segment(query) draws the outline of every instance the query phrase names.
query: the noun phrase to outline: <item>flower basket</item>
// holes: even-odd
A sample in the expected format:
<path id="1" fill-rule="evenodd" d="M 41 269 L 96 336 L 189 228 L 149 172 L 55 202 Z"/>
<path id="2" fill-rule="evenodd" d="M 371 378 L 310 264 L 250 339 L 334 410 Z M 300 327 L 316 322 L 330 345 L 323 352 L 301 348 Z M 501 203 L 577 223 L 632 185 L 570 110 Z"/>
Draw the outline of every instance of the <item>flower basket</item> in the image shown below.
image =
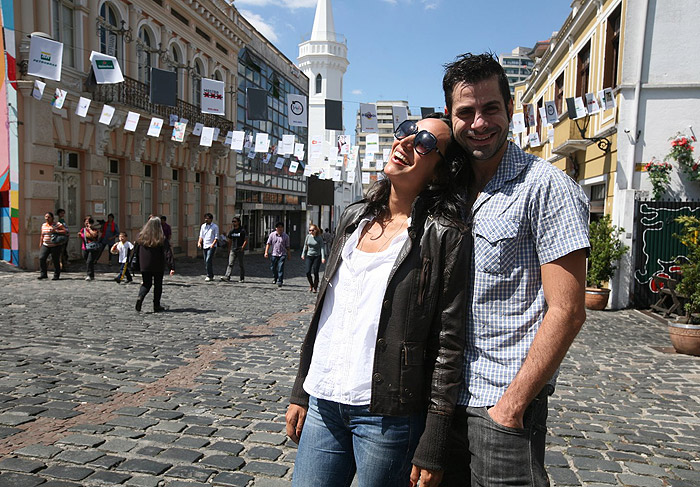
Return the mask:
<path id="1" fill-rule="evenodd" d="M 654 158 L 644 166 L 648 174 L 653 190 L 653 198 L 658 201 L 665 192 L 670 180 L 670 174 L 673 166 L 668 162 L 664 161 L 660 161 Z"/>
<path id="2" fill-rule="evenodd" d="M 682 170 L 690 180 L 695 181 L 700 180 L 700 163 L 693 158 L 693 152 L 694 148 L 692 144 L 696 141 L 694 137 L 690 138 L 682 134 L 678 133 L 675 137 L 671 139 L 671 151 L 667 154 L 666 159 L 672 159 L 677 162 Z"/>

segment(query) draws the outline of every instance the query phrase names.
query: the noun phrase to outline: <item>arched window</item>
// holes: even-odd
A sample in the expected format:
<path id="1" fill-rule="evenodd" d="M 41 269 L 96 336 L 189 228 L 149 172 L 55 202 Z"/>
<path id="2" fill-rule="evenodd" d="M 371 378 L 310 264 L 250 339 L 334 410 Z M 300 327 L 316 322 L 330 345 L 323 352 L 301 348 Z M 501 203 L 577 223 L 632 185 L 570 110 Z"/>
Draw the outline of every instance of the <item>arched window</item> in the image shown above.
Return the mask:
<path id="1" fill-rule="evenodd" d="M 115 57 L 119 60 L 120 64 L 123 64 L 121 57 L 121 45 L 122 39 L 118 39 L 118 35 L 103 27 L 100 31 L 100 53 L 107 54 Z M 116 29 L 120 29 L 120 19 L 115 8 L 105 1 L 100 8 L 100 15 L 105 22 Z"/>
<path id="2" fill-rule="evenodd" d="M 182 78 L 182 72 L 176 67 L 181 64 L 182 57 L 180 54 L 180 50 L 174 43 L 171 47 L 170 54 L 172 61 L 170 65 L 170 69 L 176 73 L 176 93 L 178 98 L 182 98 L 181 95 L 182 85 L 183 87 Z"/>
<path id="3" fill-rule="evenodd" d="M 193 81 L 192 86 L 193 87 L 192 94 L 192 104 L 197 107 L 201 107 L 201 79 L 203 75 L 203 68 L 200 60 L 196 59 L 194 65 Z"/>
<path id="4" fill-rule="evenodd" d="M 142 27 L 139 32 L 140 49 L 138 56 L 138 80 L 150 86 L 150 70 L 152 66 L 153 55 L 150 51 L 153 47 L 154 43 L 148 29 Z"/>
<path id="5" fill-rule="evenodd" d="M 315 93 L 318 94 L 322 93 L 322 78 L 321 74 L 317 74 L 315 82 Z"/>

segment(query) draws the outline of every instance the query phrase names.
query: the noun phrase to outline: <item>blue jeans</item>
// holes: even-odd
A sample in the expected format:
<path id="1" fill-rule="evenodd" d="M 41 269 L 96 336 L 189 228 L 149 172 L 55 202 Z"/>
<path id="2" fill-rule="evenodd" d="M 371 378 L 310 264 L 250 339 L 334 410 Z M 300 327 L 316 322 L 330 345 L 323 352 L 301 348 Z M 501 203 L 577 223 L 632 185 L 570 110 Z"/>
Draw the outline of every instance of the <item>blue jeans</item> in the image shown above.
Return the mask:
<path id="1" fill-rule="evenodd" d="M 215 247 L 208 248 L 203 248 L 203 253 L 205 264 L 206 272 L 208 277 L 213 279 L 214 275 L 213 268 L 213 259 L 214 255 Z"/>
<path id="2" fill-rule="evenodd" d="M 286 255 L 276 256 L 272 255 L 271 258 L 271 268 L 275 281 L 282 284 L 284 277 L 284 267 L 286 259 Z"/>
<path id="3" fill-rule="evenodd" d="M 413 455 L 424 428 L 425 415 L 403 416 L 381 416 L 370 413 L 368 406 L 350 406 L 315 398 L 311 396 L 294 466 L 292 487 L 349 487 L 357 473 L 358 487 L 408 487 Z"/>
<path id="4" fill-rule="evenodd" d="M 550 386 L 546 386 L 530 404 L 524 413 L 524 429 L 506 427 L 495 422 L 488 413 L 487 408 L 457 406 L 447 446 L 447 463 L 441 487 L 461 487 L 467 485 L 474 487 L 501 485 L 512 485 L 536 487 L 545 487 L 550 485 L 544 465 L 545 449 L 546 423 L 548 412 L 548 394 Z"/>

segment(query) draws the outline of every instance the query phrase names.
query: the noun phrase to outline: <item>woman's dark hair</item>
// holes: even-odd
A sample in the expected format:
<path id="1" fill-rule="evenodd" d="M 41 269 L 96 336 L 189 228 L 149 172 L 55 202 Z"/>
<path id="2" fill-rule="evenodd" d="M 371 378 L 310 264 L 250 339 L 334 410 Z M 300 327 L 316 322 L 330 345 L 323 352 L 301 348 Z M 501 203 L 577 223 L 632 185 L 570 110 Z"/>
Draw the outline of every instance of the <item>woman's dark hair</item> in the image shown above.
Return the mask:
<path id="1" fill-rule="evenodd" d="M 451 120 L 439 112 L 428 114 L 423 119 L 433 118 L 438 119 L 445 123 L 450 130 L 450 141 L 444 154 L 435 167 L 435 178 L 420 195 L 425 202 L 425 208 L 428 214 L 444 218 L 458 225 L 462 225 L 463 210 L 466 204 L 465 197 L 467 185 L 470 175 L 470 168 L 467 162 L 466 154 L 459 144 L 453 138 Z M 371 185 L 366 195 L 365 199 L 368 205 L 368 212 L 376 216 L 388 212 L 388 204 L 391 187 L 391 182 L 387 177 Z"/>
<path id="2" fill-rule="evenodd" d="M 54 214 L 52 212 L 48 211 L 44 214 L 46 215 L 47 214 L 52 218 L 54 218 Z"/>

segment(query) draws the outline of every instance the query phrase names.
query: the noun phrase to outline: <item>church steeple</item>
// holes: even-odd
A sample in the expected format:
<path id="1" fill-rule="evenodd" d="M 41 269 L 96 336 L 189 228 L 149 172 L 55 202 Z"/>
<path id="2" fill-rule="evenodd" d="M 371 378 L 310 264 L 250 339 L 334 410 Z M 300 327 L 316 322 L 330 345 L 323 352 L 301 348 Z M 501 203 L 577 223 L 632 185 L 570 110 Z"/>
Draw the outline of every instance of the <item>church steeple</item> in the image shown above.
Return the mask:
<path id="1" fill-rule="evenodd" d="M 311 41 L 336 41 L 334 23 L 330 0 L 318 0 L 315 15 L 311 37 Z"/>

